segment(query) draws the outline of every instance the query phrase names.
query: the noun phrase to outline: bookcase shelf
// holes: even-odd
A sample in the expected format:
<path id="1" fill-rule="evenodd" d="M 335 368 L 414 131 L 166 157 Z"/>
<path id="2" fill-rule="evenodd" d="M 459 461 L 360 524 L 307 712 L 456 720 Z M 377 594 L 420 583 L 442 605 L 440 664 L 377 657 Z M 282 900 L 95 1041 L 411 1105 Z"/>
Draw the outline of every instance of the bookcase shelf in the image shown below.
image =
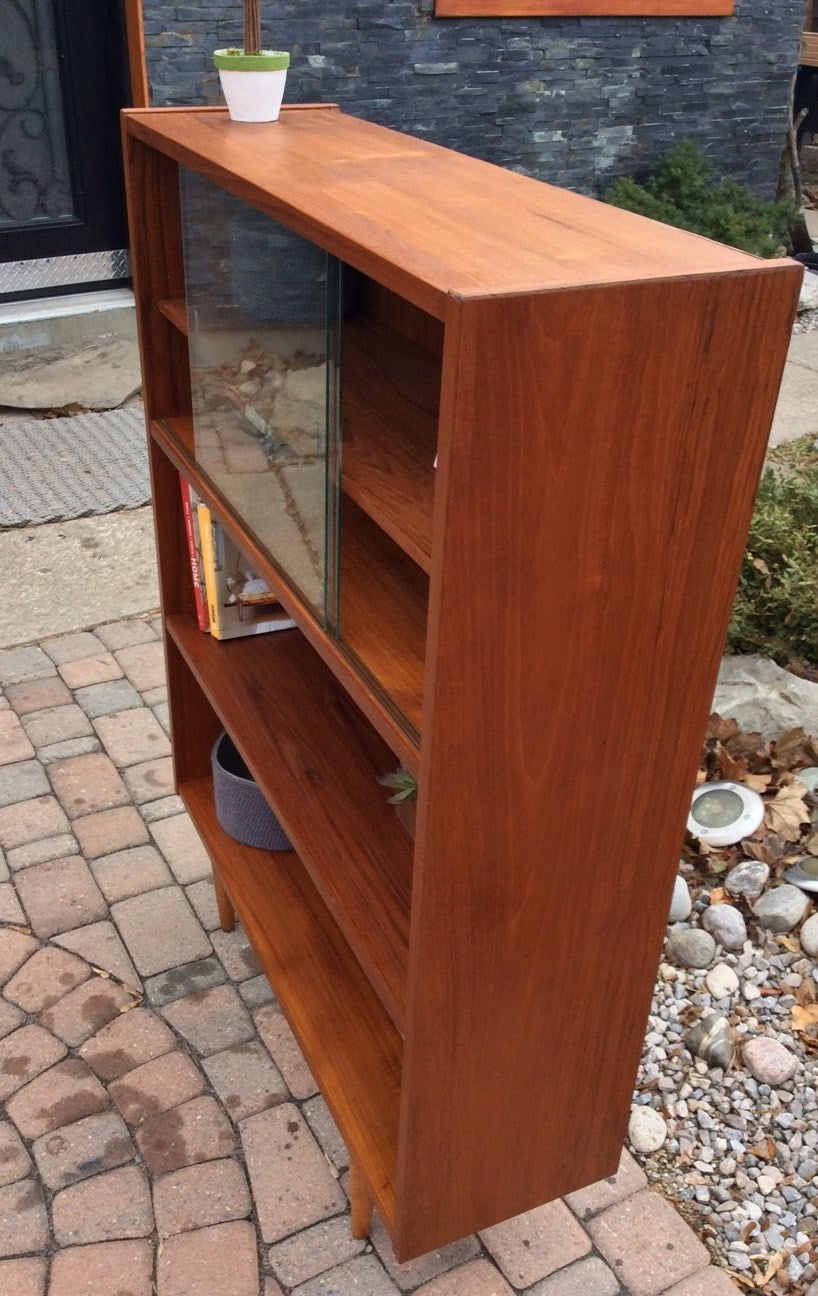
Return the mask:
<path id="1" fill-rule="evenodd" d="M 186 337 L 188 336 L 188 319 L 185 299 L 165 299 L 157 303 L 159 311 L 176 329 Z"/>
<path id="2" fill-rule="evenodd" d="M 404 1022 L 412 871 L 412 843 L 384 798 L 376 780 L 393 766 L 392 753 L 370 727 L 299 632 L 293 630 L 221 643 L 201 633 L 189 617 L 171 614 L 166 628 L 299 852 L 315 884 L 397 1026 L 402 1031 Z"/>
<path id="3" fill-rule="evenodd" d="M 385 1221 L 390 1225 L 394 1217 L 402 1041 L 297 856 L 290 852 L 268 852 L 241 845 L 224 834 L 214 814 L 212 780 L 202 778 L 179 784 L 179 792 L 212 858 L 218 861 L 218 874 L 250 939 L 342 1134 L 356 1151 Z"/>
<path id="4" fill-rule="evenodd" d="M 221 495 L 197 465 L 193 450 L 193 428 L 190 416 L 152 421 L 149 433 L 206 503 L 236 544 L 246 552 L 313 645 L 355 699 L 401 763 L 415 775 L 418 769 L 418 732 L 422 705 L 424 637 L 428 580 L 353 503 L 349 507 L 352 523 L 342 555 L 348 644 L 367 673 L 365 679 L 350 669 L 349 656 L 334 637 L 324 635 L 311 612 L 288 586 L 267 553 L 252 534 L 242 528 Z M 386 640 L 377 639 L 376 625 L 381 625 Z M 401 577 L 396 583 L 389 579 L 390 572 Z"/>
<path id="5" fill-rule="evenodd" d="M 323 107 L 297 106 L 269 125 L 243 126 L 217 110 L 165 109 L 124 113 L 124 154 L 168 671 L 168 693 L 176 783 L 210 854 L 222 925 L 240 918 L 349 1148 L 353 1225 L 362 1236 L 374 1202 L 401 1262 L 613 1174 L 620 1155 L 689 804 L 803 272 L 794 263 L 757 258 Z M 197 628 L 178 477 L 181 471 L 298 627 L 221 643 Z M 224 726 L 298 849 L 277 855 L 241 847 L 221 830 L 212 805 L 210 750 Z M 376 778 L 401 763 L 418 779 L 415 838 L 405 833 Z M 318 578 L 308 589 L 295 558 L 289 506 L 310 540 Z M 623 950 L 613 979 L 600 974 L 599 949 Z"/>
<path id="6" fill-rule="evenodd" d="M 432 524 L 440 392 L 440 360 L 378 322 L 352 320 L 344 330 L 344 352 L 342 489 L 427 573 L 432 569 Z"/>

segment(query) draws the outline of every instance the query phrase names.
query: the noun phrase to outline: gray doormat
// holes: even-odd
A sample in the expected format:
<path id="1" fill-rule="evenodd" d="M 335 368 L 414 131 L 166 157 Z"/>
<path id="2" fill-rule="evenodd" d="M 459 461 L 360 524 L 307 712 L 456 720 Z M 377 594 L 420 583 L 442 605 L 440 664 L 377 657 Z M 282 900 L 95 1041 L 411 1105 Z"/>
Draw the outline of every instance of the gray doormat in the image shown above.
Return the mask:
<path id="1" fill-rule="evenodd" d="M 0 426 L 0 528 L 57 521 L 139 507 L 150 500 L 144 417 L 141 404 L 127 408 L 54 419 L 20 421 Z"/>

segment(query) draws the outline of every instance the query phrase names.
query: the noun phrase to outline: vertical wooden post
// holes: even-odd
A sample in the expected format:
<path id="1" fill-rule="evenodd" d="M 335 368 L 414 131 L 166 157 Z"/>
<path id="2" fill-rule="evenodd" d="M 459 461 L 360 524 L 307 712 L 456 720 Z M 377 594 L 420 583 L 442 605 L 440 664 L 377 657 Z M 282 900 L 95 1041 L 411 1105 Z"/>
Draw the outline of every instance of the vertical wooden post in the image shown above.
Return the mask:
<path id="1" fill-rule="evenodd" d="M 228 932 L 233 931 L 235 924 L 235 912 L 232 902 L 217 870 L 216 863 L 212 863 L 213 882 L 221 930 Z"/>
<path id="2" fill-rule="evenodd" d="M 354 1238 L 361 1239 L 366 1238 L 370 1232 L 373 1206 L 373 1200 L 369 1187 L 358 1162 L 354 1156 L 350 1154 L 349 1181 L 349 1190 L 351 1214 L 351 1231 Z"/>
<path id="3" fill-rule="evenodd" d="M 138 108 L 149 107 L 149 90 L 147 77 L 143 21 L 141 0 L 124 0 L 124 14 L 131 97 L 130 101 L 132 106 Z"/>

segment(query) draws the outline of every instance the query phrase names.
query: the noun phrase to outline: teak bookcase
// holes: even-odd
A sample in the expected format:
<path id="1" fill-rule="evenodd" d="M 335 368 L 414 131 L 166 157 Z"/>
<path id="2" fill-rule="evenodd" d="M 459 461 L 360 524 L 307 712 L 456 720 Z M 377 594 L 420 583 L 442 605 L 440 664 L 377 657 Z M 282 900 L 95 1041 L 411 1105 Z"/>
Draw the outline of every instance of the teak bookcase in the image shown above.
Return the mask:
<path id="1" fill-rule="evenodd" d="M 697 764 L 802 274 L 792 261 L 768 262 L 342 114 L 331 106 L 288 108 L 274 125 L 236 125 L 221 110 L 134 110 L 124 113 L 125 159 L 158 543 L 177 786 L 210 852 L 223 926 L 239 914 L 351 1152 L 354 1229 L 365 1232 L 373 1201 L 402 1261 L 613 1173 L 618 1162 Z M 363 305 L 342 324 L 340 534 L 343 635 L 322 621 L 198 466 L 193 433 L 178 166 L 295 230 L 361 275 Z M 196 628 L 177 476 L 184 475 L 288 608 L 299 629 L 222 644 Z M 221 727 L 228 729 L 298 852 L 271 855 L 239 845 L 223 833 L 212 810 L 209 751 Z M 415 841 L 397 820 L 376 778 L 401 763 L 420 779 Z"/>

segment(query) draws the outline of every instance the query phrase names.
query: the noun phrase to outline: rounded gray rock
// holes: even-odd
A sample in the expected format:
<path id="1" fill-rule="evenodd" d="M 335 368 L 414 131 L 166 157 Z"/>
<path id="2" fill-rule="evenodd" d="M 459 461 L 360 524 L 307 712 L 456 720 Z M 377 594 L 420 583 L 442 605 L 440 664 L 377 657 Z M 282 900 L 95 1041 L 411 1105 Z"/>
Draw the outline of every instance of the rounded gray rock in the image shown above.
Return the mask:
<path id="1" fill-rule="evenodd" d="M 748 901 L 756 900 L 761 894 L 769 878 L 769 867 L 761 861 L 751 860 L 742 860 L 727 873 L 724 883 L 725 889 L 733 898 L 742 898 Z"/>
<path id="2" fill-rule="evenodd" d="M 789 931 L 802 920 L 810 905 L 809 897 L 798 888 L 789 884 L 784 884 L 769 891 L 760 897 L 753 906 L 753 910 L 762 925 L 769 930 L 781 933 Z"/>
<path id="3" fill-rule="evenodd" d="M 812 959 L 818 958 L 818 913 L 814 913 L 803 925 L 799 933 L 799 938 L 803 951 Z"/>
<path id="4" fill-rule="evenodd" d="M 737 950 L 742 948 L 747 938 L 746 924 L 742 915 L 734 906 L 724 903 L 712 905 L 705 911 L 702 920 L 704 928 L 727 950 Z"/>
<path id="5" fill-rule="evenodd" d="M 759 1083 L 774 1086 L 780 1085 L 792 1078 L 798 1066 L 798 1058 L 780 1042 L 770 1037 L 762 1036 L 750 1040 L 743 1045 L 742 1051 L 743 1061 L 753 1076 Z"/>
<path id="6" fill-rule="evenodd" d="M 668 1130 L 665 1120 L 655 1109 L 647 1106 L 635 1106 L 632 1110 L 628 1128 L 628 1138 L 634 1151 L 645 1154 L 658 1150 L 663 1144 L 667 1136 Z"/>
<path id="7" fill-rule="evenodd" d="M 668 919 L 669 924 L 683 921 L 689 917 L 692 909 L 692 902 L 687 882 L 678 874 L 674 884 L 674 889 Z"/>
<path id="8" fill-rule="evenodd" d="M 668 938 L 665 951 L 667 959 L 679 966 L 694 968 L 705 968 L 711 964 L 716 954 L 716 944 L 709 932 L 695 928 L 672 931 Z"/>
<path id="9" fill-rule="evenodd" d="M 720 963 L 708 971 L 705 981 L 707 989 L 717 1001 L 733 994 L 738 990 L 740 982 L 735 970 L 725 963 Z"/>

